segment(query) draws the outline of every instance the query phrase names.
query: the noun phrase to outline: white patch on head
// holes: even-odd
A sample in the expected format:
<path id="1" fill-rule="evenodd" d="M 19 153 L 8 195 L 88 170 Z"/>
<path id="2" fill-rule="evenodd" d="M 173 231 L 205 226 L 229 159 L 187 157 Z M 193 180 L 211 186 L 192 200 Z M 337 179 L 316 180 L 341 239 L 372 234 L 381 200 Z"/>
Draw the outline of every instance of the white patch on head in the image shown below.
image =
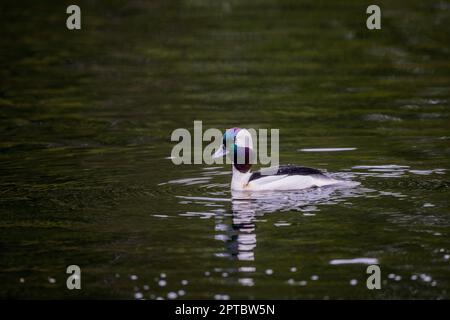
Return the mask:
<path id="1" fill-rule="evenodd" d="M 241 129 L 237 134 L 235 140 L 235 144 L 239 147 L 247 147 L 251 149 L 252 151 L 253 147 L 253 142 L 252 137 L 249 131 L 245 129 Z"/>

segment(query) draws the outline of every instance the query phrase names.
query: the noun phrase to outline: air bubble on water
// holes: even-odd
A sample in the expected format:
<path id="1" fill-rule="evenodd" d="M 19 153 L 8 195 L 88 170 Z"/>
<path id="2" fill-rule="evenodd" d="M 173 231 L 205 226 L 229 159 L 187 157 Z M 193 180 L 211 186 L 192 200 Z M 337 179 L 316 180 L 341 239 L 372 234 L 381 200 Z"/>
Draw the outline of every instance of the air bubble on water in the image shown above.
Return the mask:
<path id="1" fill-rule="evenodd" d="M 19 281 L 21 283 L 25 283 L 25 279 L 24 278 L 20 278 Z"/>
<path id="2" fill-rule="evenodd" d="M 183 296 L 187 293 L 183 290 L 179 290 L 178 293 L 179 296 Z"/>
<path id="3" fill-rule="evenodd" d="M 295 284 L 295 280 L 291 278 L 287 281 L 288 284 L 293 285 Z"/>
<path id="4" fill-rule="evenodd" d="M 188 280 L 182 280 L 181 283 L 184 287 L 185 286 L 189 283 Z"/>
<path id="5" fill-rule="evenodd" d="M 272 269 L 269 269 L 265 270 L 265 273 L 268 275 L 272 275 L 273 274 L 273 270 Z"/>
<path id="6" fill-rule="evenodd" d="M 159 280 L 158 283 L 158 285 L 162 287 L 166 286 L 167 282 L 164 280 Z"/>
<path id="7" fill-rule="evenodd" d="M 302 286 L 306 286 L 307 285 L 307 281 L 303 280 L 299 282 L 299 285 Z"/>
<path id="8" fill-rule="evenodd" d="M 210 275 L 210 272 L 208 271 L 207 271 L 203 274 L 207 277 L 211 276 Z"/>
<path id="9" fill-rule="evenodd" d="M 356 279 L 352 279 L 351 281 L 350 279 L 350 285 L 353 286 L 357 285 L 358 281 Z"/>
<path id="10" fill-rule="evenodd" d="M 256 270 L 256 268 L 254 267 L 241 267 L 237 270 L 239 270 L 239 272 L 249 272 L 247 273 L 255 272 Z"/>
<path id="11" fill-rule="evenodd" d="M 396 275 L 394 279 L 395 281 L 399 281 L 403 278 L 402 277 L 398 275 L 397 276 Z"/>
<path id="12" fill-rule="evenodd" d="M 450 259 L 450 255 L 449 254 L 445 254 L 447 255 L 444 255 L 444 259 L 447 260 L 449 260 Z"/>
<path id="13" fill-rule="evenodd" d="M 161 273 L 160 276 L 160 278 L 166 278 L 166 274 L 165 273 Z"/>
<path id="14" fill-rule="evenodd" d="M 52 284 L 56 283 L 56 279 L 51 277 L 48 277 L 48 282 Z"/>
<path id="15" fill-rule="evenodd" d="M 295 267 L 291 267 L 290 270 L 292 272 L 297 272 L 297 268 Z"/>
<path id="16" fill-rule="evenodd" d="M 421 274 L 420 277 L 424 282 L 430 282 L 432 281 L 432 277 L 426 274 Z"/>
<path id="17" fill-rule="evenodd" d="M 149 286 L 148 285 L 144 285 L 143 288 L 143 289 L 147 291 L 148 289 L 149 291 Z"/>
<path id="18" fill-rule="evenodd" d="M 135 296 L 135 299 L 142 299 L 143 298 L 143 294 L 140 292 L 136 292 L 134 296 Z"/>
<path id="19" fill-rule="evenodd" d="M 178 297 L 177 293 L 173 292 L 169 292 L 167 295 L 167 298 L 172 300 L 177 298 Z"/>
<path id="20" fill-rule="evenodd" d="M 214 299 L 217 300 L 228 300 L 231 298 L 228 295 L 224 294 L 216 294 L 215 296 L 214 294 Z"/>
<path id="21" fill-rule="evenodd" d="M 418 276 L 416 275 L 412 275 L 411 277 L 411 281 L 412 280 L 414 281 L 418 279 Z"/>
<path id="22" fill-rule="evenodd" d="M 223 272 L 222 275 L 222 277 L 225 277 L 223 278 L 228 277 L 228 273 L 227 272 Z"/>
<path id="23" fill-rule="evenodd" d="M 388 275 L 389 280 L 390 279 L 394 279 L 396 275 L 392 273 Z"/>
<path id="24" fill-rule="evenodd" d="M 312 275 L 311 278 L 311 280 L 316 281 L 320 278 L 319 277 L 318 275 Z"/>
<path id="25" fill-rule="evenodd" d="M 156 300 L 164 300 L 164 298 L 162 297 L 157 297 Z"/>
<path id="26" fill-rule="evenodd" d="M 241 278 L 237 281 L 242 285 L 245 286 L 254 286 L 254 282 L 252 278 Z"/>
<path id="27" fill-rule="evenodd" d="M 131 274 L 130 279 L 134 281 L 138 279 L 138 276 L 136 275 L 132 275 Z"/>

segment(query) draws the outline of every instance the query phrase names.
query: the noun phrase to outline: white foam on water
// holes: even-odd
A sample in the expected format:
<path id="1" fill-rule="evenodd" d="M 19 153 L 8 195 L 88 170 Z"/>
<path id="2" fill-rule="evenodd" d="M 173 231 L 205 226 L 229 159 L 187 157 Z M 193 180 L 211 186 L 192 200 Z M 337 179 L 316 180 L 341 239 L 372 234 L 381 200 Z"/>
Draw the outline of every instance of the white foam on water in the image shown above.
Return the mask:
<path id="1" fill-rule="evenodd" d="M 378 259 L 374 258 L 355 258 L 353 259 L 335 259 L 330 261 L 329 263 L 332 265 L 336 265 L 355 264 L 366 264 L 370 265 L 374 264 L 378 264 Z"/>

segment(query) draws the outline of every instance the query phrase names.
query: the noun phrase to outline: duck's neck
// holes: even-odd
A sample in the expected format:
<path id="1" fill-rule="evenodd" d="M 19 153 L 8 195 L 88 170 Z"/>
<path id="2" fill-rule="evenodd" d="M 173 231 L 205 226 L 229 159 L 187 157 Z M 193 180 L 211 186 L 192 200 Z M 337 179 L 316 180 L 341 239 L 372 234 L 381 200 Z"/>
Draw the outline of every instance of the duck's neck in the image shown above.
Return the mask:
<path id="1" fill-rule="evenodd" d="M 237 169 L 233 163 L 232 168 L 232 172 L 231 189 L 234 190 L 245 190 L 245 188 L 247 184 L 251 174 L 251 172 L 250 168 L 245 172 L 243 172 Z"/>

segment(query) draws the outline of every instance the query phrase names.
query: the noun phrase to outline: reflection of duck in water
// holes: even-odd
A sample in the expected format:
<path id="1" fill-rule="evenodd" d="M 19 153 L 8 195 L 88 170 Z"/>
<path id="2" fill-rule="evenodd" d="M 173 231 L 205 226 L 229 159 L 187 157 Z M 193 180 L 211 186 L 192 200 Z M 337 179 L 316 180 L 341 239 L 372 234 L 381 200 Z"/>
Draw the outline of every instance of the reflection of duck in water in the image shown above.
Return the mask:
<path id="1" fill-rule="evenodd" d="M 311 212 L 317 211 L 317 205 L 335 204 L 346 199 L 360 196 L 363 191 L 353 188 L 340 188 L 336 185 L 328 188 L 321 188 L 305 190 L 291 191 L 266 191 L 262 192 L 242 191 L 232 191 L 231 207 L 232 215 L 232 219 L 231 224 L 226 223 L 221 219 L 220 223 L 216 225 L 216 229 L 219 233 L 216 238 L 225 242 L 227 254 L 220 256 L 225 256 L 244 261 L 255 261 L 254 251 L 257 243 L 256 224 L 256 220 L 264 215 L 276 212 L 291 211 L 302 211 L 306 214 L 311 215 Z"/>
<path id="2" fill-rule="evenodd" d="M 227 244 L 227 248 L 232 257 L 236 258 L 239 260 L 250 261 L 254 261 L 254 249 L 256 246 L 256 233 L 255 216 L 256 212 L 252 206 L 252 203 L 247 200 L 244 199 L 240 200 L 232 200 L 232 223 L 228 230 L 229 234 Z"/>
<path id="3" fill-rule="evenodd" d="M 223 146 L 213 155 L 214 159 L 230 153 L 232 156 L 232 174 L 231 189 L 243 191 L 246 190 L 254 191 L 277 190 L 297 190 L 309 188 L 348 183 L 348 182 L 334 179 L 328 176 L 316 169 L 304 167 L 292 166 L 280 166 L 276 168 L 271 168 L 253 173 L 250 171 L 253 157 L 254 158 L 252 137 L 249 130 L 237 128 L 227 129 L 223 137 Z"/>

